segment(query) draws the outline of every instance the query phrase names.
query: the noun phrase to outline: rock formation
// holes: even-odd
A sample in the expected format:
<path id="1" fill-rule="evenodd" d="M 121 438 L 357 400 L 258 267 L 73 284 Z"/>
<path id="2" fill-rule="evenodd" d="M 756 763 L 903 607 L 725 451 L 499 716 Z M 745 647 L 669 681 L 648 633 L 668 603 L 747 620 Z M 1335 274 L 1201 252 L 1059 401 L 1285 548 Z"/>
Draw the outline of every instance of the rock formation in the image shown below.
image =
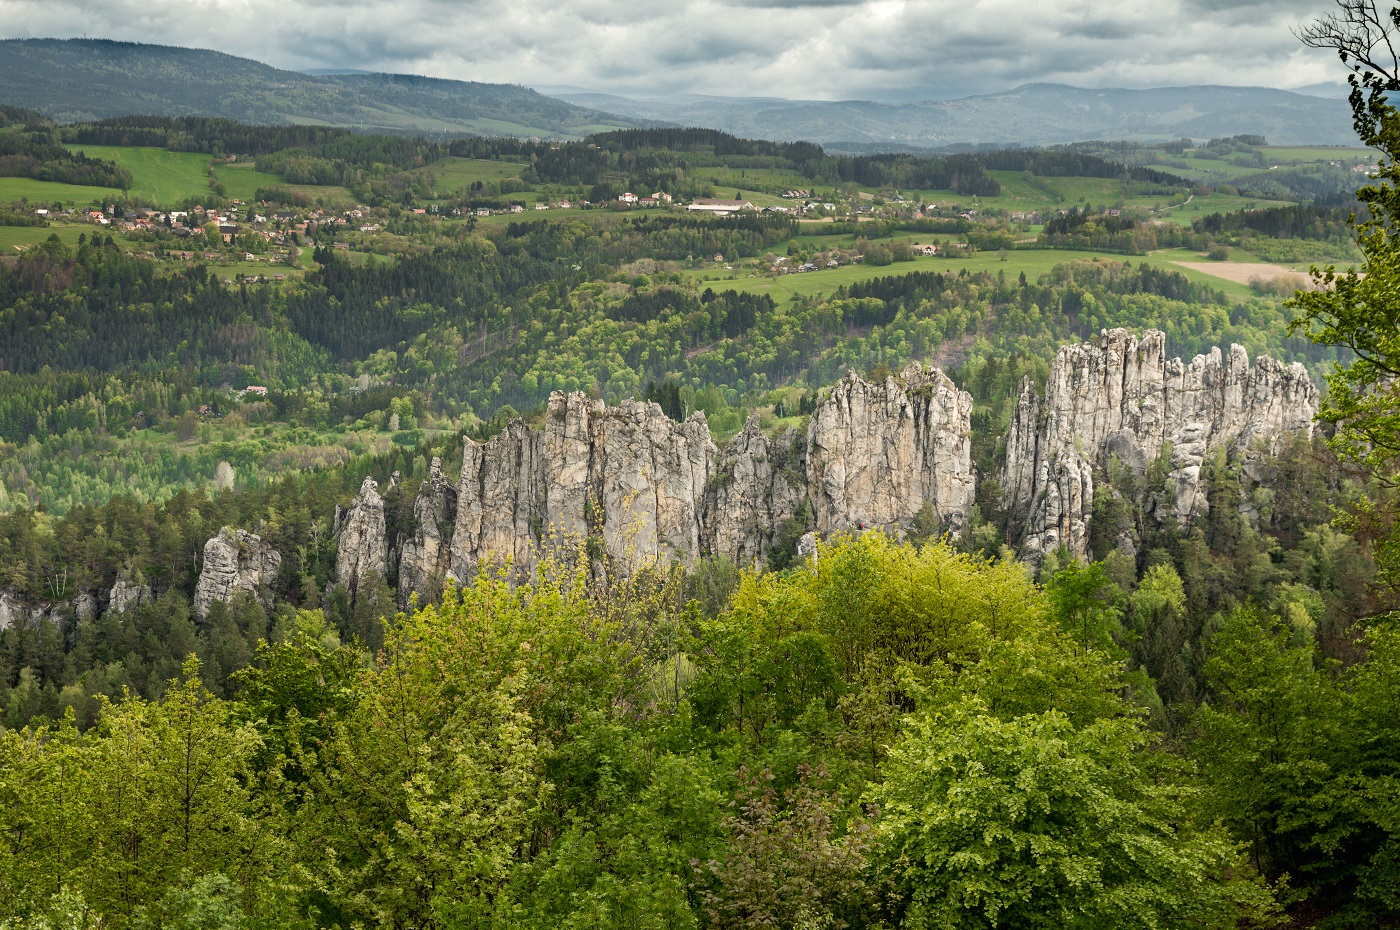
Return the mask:
<path id="1" fill-rule="evenodd" d="M 701 556 L 722 555 L 747 566 L 767 559 L 781 528 L 800 516 L 803 528 L 831 532 L 860 527 L 905 528 L 927 502 L 950 530 L 962 527 L 972 504 L 974 483 L 969 438 L 970 398 L 940 372 L 913 367 L 875 386 L 852 374 L 836 386 L 814 414 L 805 435 L 793 430 L 772 438 L 753 417 L 723 450 L 716 448 L 701 412 L 678 424 L 655 404 L 628 402 L 610 407 L 581 393 L 551 395 L 542 426 L 533 430 L 517 419 L 487 444 L 466 440 L 460 479 L 454 493 L 436 462 L 415 503 L 415 525 L 400 541 L 400 597 L 435 598 L 446 576 L 468 579 L 482 566 L 530 568 L 544 555 L 582 544 L 593 558 L 604 556 L 630 567 L 656 558 L 685 562 Z M 339 577 L 345 583 L 386 550 L 382 537 L 359 527 L 379 527 L 369 480 L 340 524 Z"/>
<path id="2" fill-rule="evenodd" d="M 428 478 L 423 484 L 415 501 L 413 533 L 402 543 L 398 574 L 399 594 L 402 603 L 406 608 L 415 594 L 421 603 L 429 603 L 440 594 L 450 567 L 452 537 L 457 513 L 457 491 L 453 484 L 443 475 L 440 458 L 434 457 L 431 462 Z M 353 564 L 359 558 L 351 558 Z"/>
<path id="3" fill-rule="evenodd" d="M 705 553 L 724 556 L 744 566 L 764 561 L 773 547 L 774 534 L 786 521 L 795 518 L 807 495 L 806 464 L 807 440 L 792 429 L 776 439 L 768 437 L 760 427 L 757 415 L 749 417 L 744 428 L 717 457 L 706 500 L 704 524 Z"/>
<path id="4" fill-rule="evenodd" d="M 121 612 L 152 600 L 152 592 L 149 586 L 135 582 L 129 578 L 125 572 L 119 572 L 107 597 L 108 610 Z"/>
<path id="5" fill-rule="evenodd" d="M 1262 356 L 1251 368 L 1245 349 L 1235 344 L 1225 356 L 1218 348 L 1187 363 L 1166 357 L 1164 333 L 1149 329 L 1140 340 L 1121 328 L 1103 332 L 1098 343 L 1063 347 L 1055 358 L 1043 400 L 1028 382 L 1023 384 L 1007 440 L 1003 484 L 1004 502 L 1013 515 L 1013 536 L 1024 556 L 1034 561 L 1062 544 L 1077 556 L 1086 556 L 1096 473 L 1103 474 L 1112 459 L 1140 474 L 1161 454 L 1168 454 L 1173 510 L 1158 517 L 1185 520 L 1206 506 L 1201 491 L 1201 465 L 1218 448 L 1238 457 L 1291 431 L 1309 434 L 1318 403 L 1316 389 L 1301 364 L 1286 366 Z"/>
<path id="6" fill-rule="evenodd" d="M 385 577 L 389 561 L 384 503 L 378 492 L 378 483 L 367 477 L 348 511 L 337 515 L 338 551 L 336 576 L 354 598 L 364 582 Z"/>
<path id="7" fill-rule="evenodd" d="M 956 532 L 963 528 L 974 501 L 975 479 L 971 461 L 970 434 L 971 397 L 937 369 L 925 371 L 915 365 L 879 384 L 871 384 L 850 373 L 815 412 L 809 427 L 807 472 L 816 528 L 824 534 L 855 527 L 904 528 L 926 503 L 931 504 L 941 526 Z"/>
<path id="8" fill-rule="evenodd" d="M 591 538 L 612 558 L 626 565 L 658 557 L 687 559 L 701 552 L 703 499 L 717 453 L 701 413 L 679 425 L 665 416 L 657 404 L 629 402 L 611 408 L 580 393 L 568 394 L 552 394 L 541 429 L 533 431 L 517 419 L 486 445 L 466 440 L 452 545 L 451 571 L 457 578 L 469 578 L 480 564 L 527 566 L 553 546 Z"/>
<path id="9" fill-rule="evenodd" d="M 27 616 L 27 612 L 23 604 L 17 596 L 11 591 L 0 590 L 0 631 L 20 625 Z"/>
<path id="10" fill-rule="evenodd" d="M 272 606 L 271 586 L 279 573 L 281 556 L 256 534 L 225 527 L 219 535 L 208 540 L 204 548 L 204 562 L 195 592 L 194 605 L 197 616 L 205 619 L 214 601 L 229 602 L 240 591 L 251 592 L 267 609 Z"/>

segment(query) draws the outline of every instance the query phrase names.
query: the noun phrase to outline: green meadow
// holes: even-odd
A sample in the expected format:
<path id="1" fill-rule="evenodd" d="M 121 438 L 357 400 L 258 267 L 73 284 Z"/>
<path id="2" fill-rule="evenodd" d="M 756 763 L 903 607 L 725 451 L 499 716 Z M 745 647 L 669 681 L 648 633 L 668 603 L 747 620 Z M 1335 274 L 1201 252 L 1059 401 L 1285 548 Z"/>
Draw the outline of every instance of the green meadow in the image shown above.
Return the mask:
<path id="1" fill-rule="evenodd" d="M 50 203 L 61 202 L 67 205 L 87 206 L 100 205 L 121 195 L 120 190 L 42 181 L 17 177 L 0 177 L 0 203 L 28 202 L 33 203 Z"/>
<path id="2" fill-rule="evenodd" d="M 749 293 L 766 293 L 779 303 L 798 296 L 830 295 L 839 287 L 877 278 L 919 272 L 1005 272 L 1009 277 L 1025 273 L 1031 280 L 1066 262 L 1099 259 L 1148 264 L 1181 273 L 1191 280 L 1221 291 L 1237 301 L 1255 295 L 1248 286 L 1177 265 L 1176 261 L 1202 261 L 1201 255 L 1183 250 L 1158 252 L 1143 256 L 1122 256 L 1070 250 L 1037 249 L 1009 251 L 1004 258 L 993 252 L 985 252 L 959 258 L 921 257 L 884 266 L 848 265 L 833 269 L 773 277 L 766 275 L 748 275 L 741 269 L 731 271 L 715 268 L 686 272 L 698 286 Z M 1239 261 L 1257 261 L 1255 257 L 1240 253 Z"/>
<path id="3" fill-rule="evenodd" d="M 114 161 L 132 172 L 133 182 L 130 192 L 133 196 L 148 200 L 158 205 L 170 205 L 190 197 L 210 194 L 208 178 L 209 156 L 198 153 L 172 152 L 162 148 L 77 145 L 69 145 L 70 149 L 83 152 L 91 157 Z"/>

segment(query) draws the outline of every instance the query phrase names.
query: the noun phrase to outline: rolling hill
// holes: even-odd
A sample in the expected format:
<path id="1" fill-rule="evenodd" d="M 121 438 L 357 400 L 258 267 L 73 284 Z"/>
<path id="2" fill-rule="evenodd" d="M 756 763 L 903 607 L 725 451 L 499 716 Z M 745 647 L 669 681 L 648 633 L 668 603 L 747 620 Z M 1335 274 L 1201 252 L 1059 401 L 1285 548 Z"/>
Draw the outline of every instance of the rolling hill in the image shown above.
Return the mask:
<path id="1" fill-rule="evenodd" d="M 406 75 L 359 73 L 316 75 L 280 70 L 256 61 L 207 50 L 96 40 L 0 40 L 0 103 L 31 108 L 64 123 L 131 114 L 220 116 L 256 124 L 321 124 L 376 131 L 535 136 L 574 138 L 605 128 L 638 126 L 639 120 L 618 117 L 545 96 L 522 86 L 444 80 Z"/>
<path id="2" fill-rule="evenodd" d="M 1090 89 L 1043 83 L 1023 85 L 1007 91 L 958 99 L 899 104 L 864 101 L 809 101 L 772 98 L 731 98 L 691 95 L 637 99 L 597 93 L 561 93 L 558 99 L 632 117 L 720 129 L 739 135 L 786 141 L 805 140 L 848 152 L 897 146 L 932 148 L 976 143 L 1052 144 L 1097 139 L 1150 141 L 1189 137 L 1204 139 L 1244 134 L 1262 135 L 1279 145 L 1328 145 L 1355 143 L 1347 101 L 1255 87 L 1202 86 L 1147 89 Z"/>

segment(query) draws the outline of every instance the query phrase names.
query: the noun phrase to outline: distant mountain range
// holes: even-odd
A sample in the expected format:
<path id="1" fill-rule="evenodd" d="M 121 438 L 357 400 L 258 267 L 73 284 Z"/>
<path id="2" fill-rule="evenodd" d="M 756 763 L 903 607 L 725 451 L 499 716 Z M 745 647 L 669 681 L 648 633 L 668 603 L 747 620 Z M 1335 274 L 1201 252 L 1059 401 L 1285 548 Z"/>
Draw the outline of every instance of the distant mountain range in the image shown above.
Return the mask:
<path id="1" fill-rule="evenodd" d="M 287 71 L 215 51 L 97 40 L 0 40 L 0 103 L 31 108 L 64 122 L 133 114 L 218 116 L 264 124 L 311 123 L 387 132 L 468 133 L 575 138 L 606 129 L 667 124 L 713 128 L 752 138 L 815 141 L 837 151 L 937 148 L 979 143 L 1046 144 L 1087 140 L 1156 140 L 1181 137 L 1212 138 L 1245 133 L 1263 135 L 1276 145 L 1355 144 L 1346 100 L 1254 87 L 1198 86 L 1142 90 L 1081 88 L 1055 84 L 1027 84 L 1008 91 L 958 99 L 897 104 L 866 101 L 820 101 L 690 95 L 640 98 L 567 90 L 550 96 L 525 87 L 338 69 L 308 73 Z"/>
<path id="2" fill-rule="evenodd" d="M 326 124 L 366 130 L 466 133 L 575 138 L 608 128 L 649 125 L 649 121 L 621 118 L 546 96 L 525 87 L 362 72 L 314 75 L 277 69 L 256 61 L 207 50 L 96 40 L 0 40 L 0 103 L 35 109 L 56 120 L 69 122 L 132 114 L 220 116 L 256 124 Z"/>
<path id="3" fill-rule="evenodd" d="M 1242 134 L 1264 135 L 1275 145 L 1356 144 L 1349 108 L 1345 99 L 1316 97 L 1267 88 L 1218 86 L 1172 87 L 1143 90 L 1082 88 L 1042 83 L 1024 85 L 1007 91 L 958 99 L 896 104 L 862 101 L 809 101 L 774 98 L 739 98 L 687 95 L 650 98 L 636 98 L 589 92 L 559 92 L 556 99 L 625 116 L 719 129 L 739 135 L 783 141 L 810 140 L 836 150 L 859 151 L 898 146 L 928 148 L 984 143 L 1049 144 L 1099 139 L 1152 141 L 1185 137 L 1214 138 Z"/>

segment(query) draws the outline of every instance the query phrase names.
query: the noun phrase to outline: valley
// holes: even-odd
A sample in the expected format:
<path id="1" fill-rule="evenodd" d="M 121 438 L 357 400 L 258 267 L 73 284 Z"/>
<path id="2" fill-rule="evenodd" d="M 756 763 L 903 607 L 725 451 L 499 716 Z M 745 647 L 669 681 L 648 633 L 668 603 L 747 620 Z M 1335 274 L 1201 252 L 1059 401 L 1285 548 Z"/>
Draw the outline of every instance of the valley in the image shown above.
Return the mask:
<path id="1" fill-rule="evenodd" d="M 1075 88 L 1049 79 L 913 102 L 665 95 L 634 97 L 327 67 L 295 72 L 222 52 L 102 40 L 0 39 L 0 930 L 585 928 L 841 930 L 1389 927 L 1396 922 L 1395 697 L 1400 691 L 1396 286 L 1400 273 L 1400 115 L 1374 78 L 1368 111 L 1303 93 L 1244 87 Z M 623 56 L 587 21 L 550 67 L 667 53 L 674 36 L 604 21 L 609 36 L 646 36 Z M 571 14 L 568 3 L 529 26 L 452 40 L 485 63 Z M 459 10 L 400 6 L 427 69 Z M 760 5 L 725 15 L 778 17 L 794 32 L 805 15 Z M 887 34 L 878 55 L 936 58 Z M 911 12 L 872 6 L 871 25 Z"/>

